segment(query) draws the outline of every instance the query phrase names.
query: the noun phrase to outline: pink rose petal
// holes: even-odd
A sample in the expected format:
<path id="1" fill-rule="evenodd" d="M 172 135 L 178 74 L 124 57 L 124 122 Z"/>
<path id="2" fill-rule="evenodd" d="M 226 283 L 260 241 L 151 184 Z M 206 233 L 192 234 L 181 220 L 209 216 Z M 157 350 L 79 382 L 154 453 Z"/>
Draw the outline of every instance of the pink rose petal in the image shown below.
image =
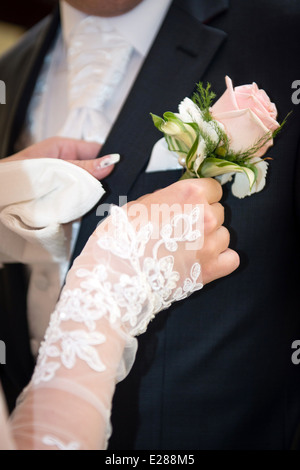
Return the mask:
<path id="1" fill-rule="evenodd" d="M 214 118 L 223 123 L 225 127 L 226 132 L 230 139 L 230 148 L 236 152 L 244 151 L 250 148 L 268 133 L 268 129 L 256 115 L 249 109 L 244 109 L 242 110 L 238 110 L 217 114 L 213 114 Z M 257 152 L 256 156 L 262 156 L 273 143 L 272 139 L 262 148 Z"/>
<path id="2" fill-rule="evenodd" d="M 259 89 L 256 83 L 239 86 L 234 89 L 230 77 L 225 77 L 227 89 L 220 99 L 214 105 L 211 110 L 213 117 L 224 125 L 227 132 L 231 139 L 231 146 L 232 150 L 237 151 L 246 150 L 252 147 L 265 135 L 270 131 L 274 131 L 280 126 L 276 120 L 277 112 L 275 104 L 271 102 L 265 91 Z M 271 139 L 266 145 L 257 152 L 256 156 L 262 156 L 273 143 Z"/>
<path id="3" fill-rule="evenodd" d="M 213 113 L 220 113 L 228 111 L 233 109 L 238 110 L 239 108 L 236 99 L 231 79 L 227 76 L 226 79 L 227 89 L 219 100 L 213 105 L 212 110 Z"/>

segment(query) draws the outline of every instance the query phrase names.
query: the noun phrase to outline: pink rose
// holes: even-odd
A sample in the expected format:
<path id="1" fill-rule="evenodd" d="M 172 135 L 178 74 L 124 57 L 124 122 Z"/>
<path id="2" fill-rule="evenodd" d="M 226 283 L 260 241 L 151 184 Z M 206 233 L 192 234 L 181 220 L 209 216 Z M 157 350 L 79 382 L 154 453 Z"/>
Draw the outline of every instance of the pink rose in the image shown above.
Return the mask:
<path id="1" fill-rule="evenodd" d="M 227 89 L 220 99 L 216 102 L 211 111 L 214 118 L 225 126 L 226 132 L 230 139 L 232 150 L 237 152 L 246 150 L 252 147 L 263 137 L 270 131 L 274 131 L 280 126 L 276 120 L 277 112 L 275 104 L 271 102 L 264 90 L 260 90 L 256 84 L 239 86 L 234 89 L 230 78 L 226 76 L 226 81 Z M 271 138 L 256 154 L 257 158 L 263 156 L 269 147 L 273 145 L 273 141 Z"/>

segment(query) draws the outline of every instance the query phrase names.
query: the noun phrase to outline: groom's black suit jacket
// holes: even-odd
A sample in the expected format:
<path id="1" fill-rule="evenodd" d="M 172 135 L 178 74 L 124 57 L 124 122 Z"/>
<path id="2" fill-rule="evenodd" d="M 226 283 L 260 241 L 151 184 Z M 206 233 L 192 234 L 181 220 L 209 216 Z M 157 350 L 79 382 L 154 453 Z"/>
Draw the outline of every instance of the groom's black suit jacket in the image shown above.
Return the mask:
<path id="1" fill-rule="evenodd" d="M 235 199 L 225 186 L 223 201 L 226 208 L 226 225 L 231 231 L 231 246 L 240 253 L 241 267 L 232 275 L 206 286 L 204 290 L 159 315 L 139 341 L 138 357 L 128 378 L 117 386 L 113 409 L 113 434 L 110 446 L 115 449 L 289 449 L 297 439 L 297 430 L 300 420 L 300 368 L 291 363 L 292 342 L 300 338 L 299 283 L 298 250 L 300 238 L 297 226 L 299 219 L 299 108 L 291 104 L 292 82 L 300 78 L 299 43 L 300 5 L 298 0 L 230 0 L 209 0 L 179 1 L 175 0 L 141 72 L 101 153 L 119 152 L 123 157 L 114 172 L 105 182 L 107 194 L 102 202 L 117 203 L 119 195 L 128 195 L 130 200 L 176 181 L 180 174 L 176 171 L 144 174 L 153 145 L 161 137 L 152 124 L 149 113 L 161 114 L 167 110 L 176 111 L 179 101 L 192 93 L 195 83 L 209 80 L 219 97 L 225 89 L 224 76 L 229 75 L 237 86 L 256 81 L 277 104 L 281 119 L 293 108 L 294 113 L 269 154 L 272 158 L 266 187 L 262 192 L 244 200 Z M 0 143 L 2 156 L 13 153 L 14 144 L 23 124 L 27 108 L 43 59 L 56 34 L 59 18 L 57 13 L 33 29 L 21 43 L 0 61 L 0 78 L 7 84 L 7 105 L 0 108 Z M 28 342 L 24 302 L 26 284 L 22 279 L 20 266 L 11 266 L 1 272 L 1 306 L 0 339 L 7 341 L 7 366 L 2 366 L 1 375 L 7 392 L 17 393 L 30 377 L 32 365 Z M 83 220 L 76 251 L 77 255 L 99 221 L 93 210 Z"/>

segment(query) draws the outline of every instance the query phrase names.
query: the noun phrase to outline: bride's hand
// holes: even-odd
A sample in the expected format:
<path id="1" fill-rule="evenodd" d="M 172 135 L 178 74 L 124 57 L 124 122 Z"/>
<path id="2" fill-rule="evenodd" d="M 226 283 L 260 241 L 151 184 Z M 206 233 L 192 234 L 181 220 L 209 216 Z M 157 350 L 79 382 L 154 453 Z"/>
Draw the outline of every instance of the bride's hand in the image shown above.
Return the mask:
<path id="1" fill-rule="evenodd" d="M 236 252 L 228 248 L 230 238 L 228 230 L 222 226 L 224 219 L 224 208 L 219 202 L 222 195 L 221 185 L 212 179 L 180 181 L 164 189 L 144 197 L 121 208 L 113 207 L 112 213 L 96 230 L 89 240 L 81 255 L 77 258 L 68 276 L 66 287 L 81 288 L 84 297 L 91 295 L 103 296 L 102 306 L 106 305 L 108 318 L 134 336 L 144 331 L 155 314 L 168 307 L 174 302 L 183 299 L 209 282 L 229 274 L 239 266 L 239 258 Z"/>
<path id="2" fill-rule="evenodd" d="M 110 155 L 97 159 L 96 158 L 101 148 L 101 144 L 79 140 L 60 137 L 53 137 L 33 145 L 9 157 L 0 160 L 0 164 L 6 162 L 28 159 L 45 158 L 52 158 L 65 160 L 80 167 L 88 172 L 97 179 L 101 180 L 108 176 L 113 169 L 113 164 L 118 162 L 117 155 Z"/>
<path id="3" fill-rule="evenodd" d="M 145 331 L 149 322 L 157 313 L 198 290 L 206 283 L 232 272 L 239 264 L 238 254 L 228 249 L 229 237 L 228 231 L 222 226 L 224 215 L 222 206 L 218 202 L 222 193 L 220 185 L 216 181 L 205 179 L 180 182 L 121 208 L 112 208 L 112 214 L 95 231 L 70 271 L 59 302 L 51 320 L 32 381 L 12 419 L 12 430 L 17 446 L 22 449 L 105 449 L 111 430 L 109 425 L 112 399 L 116 382 L 124 378 L 133 364 L 137 343 L 134 336 Z"/>
<path id="4" fill-rule="evenodd" d="M 203 235 L 199 240 L 199 245 L 194 244 L 190 250 L 188 245 L 185 247 L 190 251 L 185 253 L 181 259 L 182 262 L 189 263 L 189 255 L 198 260 L 202 267 L 202 283 L 206 284 L 221 277 L 231 274 L 239 265 L 239 257 L 236 252 L 228 248 L 230 240 L 230 235 L 228 230 L 223 226 L 224 220 L 224 208 L 219 202 L 222 196 L 222 187 L 215 179 L 191 179 L 178 182 L 166 188 L 151 194 L 147 195 L 128 205 L 128 215 L 135 213 L 137 204 L 143 204 L 149 217 L 149 222 L 152 212 L 155 221 L 155 208 L 160 209 L 161 216 L 165 211 L 165 215 L 168 219 L 167 205 L 172 209 L 177 208 L 178 213 L 186 213 L 192 207 L 198 206 L 201 210 Z M 134 217 L 130 216 L 133 223 Z M 161 218 L 161 226 L 164 224 Z"/>

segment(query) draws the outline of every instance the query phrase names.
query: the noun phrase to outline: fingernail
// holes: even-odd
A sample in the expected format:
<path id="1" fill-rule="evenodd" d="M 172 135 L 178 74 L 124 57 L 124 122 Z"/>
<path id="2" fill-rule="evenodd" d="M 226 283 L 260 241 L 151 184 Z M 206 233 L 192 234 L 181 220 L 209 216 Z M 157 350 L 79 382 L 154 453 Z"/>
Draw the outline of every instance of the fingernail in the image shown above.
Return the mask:
<path id="1" fill-rule="evenodd" d="M 108 167 L 119 162 L 120 160 L 120 155 L 118 154 L 113 154 L 109 155 L 100 161 L 96 161 L 95 164 L 95 169 L 103 169 Z"/>

